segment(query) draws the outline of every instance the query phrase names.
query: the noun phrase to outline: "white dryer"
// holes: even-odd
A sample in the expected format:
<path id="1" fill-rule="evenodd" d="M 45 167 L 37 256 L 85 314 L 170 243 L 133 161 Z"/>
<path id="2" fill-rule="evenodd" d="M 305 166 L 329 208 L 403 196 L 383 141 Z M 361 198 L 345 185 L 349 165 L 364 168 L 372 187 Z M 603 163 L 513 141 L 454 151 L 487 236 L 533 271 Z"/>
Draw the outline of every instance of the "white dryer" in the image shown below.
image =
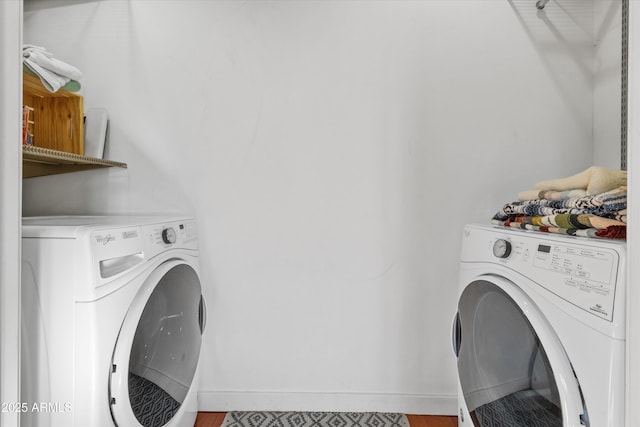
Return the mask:
<path id="1" fill-rule="evenodd" d="M 500 227 L 471 225 L 464 227 L 460 268 L 460 290 L 453 331 L 453 346 L 457 358 L 459 418 L 459 426 L 565 426 L 618 427 L 624 425 L 625 344 L 625 244 L 620 242 L 563 236 Z"/>
<path id="2" fill-rule="evenodd" d="M 199 276 L 196 222 L 190 218 L 142 217 L 74 217 L 24 217 L 22 229 L 22 289 L 21 400 L 19 408 L 22 426 L 79 427 L 128 427 L 193 426 L 197 411 L 198 365 L 206 312 Z"/>

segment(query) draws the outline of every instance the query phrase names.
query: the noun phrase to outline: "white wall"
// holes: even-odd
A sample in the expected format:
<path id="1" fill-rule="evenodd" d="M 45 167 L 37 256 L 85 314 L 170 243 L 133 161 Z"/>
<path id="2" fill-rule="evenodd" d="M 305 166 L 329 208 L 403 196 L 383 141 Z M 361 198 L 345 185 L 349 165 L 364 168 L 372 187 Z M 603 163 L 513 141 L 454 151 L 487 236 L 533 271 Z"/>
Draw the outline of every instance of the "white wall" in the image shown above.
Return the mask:
<path id="1" fill-rule="evenodd" d="M 0 2 L 0 92 L 2 96 L 0 102 L 0 237 L 0 322 L 0 402 L 18 402 L 20 395 L 20 344 L 20 254 L 21 180 L 20 147 L 21 129 L 20 94 L 21 79 L 19 66 L 21 61 L 19 48 L 22 42 L 22 5 L 18 2 Z M 18 413 L 14 411 L 0 411 L 0 426 L 11 427 L 19 425 Z"/>
<path id="2" fill-rule="evenodd" d="M 198 217 L 201 243 L 201 267 L 210 313 L 204 353 L 200 398 L 202 410 L 257 409 L 376 410 L 416 413 L 455 413 L 455 367 L 450 344 L 450 325 L 455 308 L 460 230 L 466 222 L 487 222 L 500 206 L 541 179 L 570 175 L 591 165 L 593 158 L 593 34 L 593 4 L 579 1 L 536 14 L 534 0 L 314 1 L 133 1 L 31 2 L 25 16 L 25 42 L 43 45 L 84 72 L 85 107 L 106 106 L 111 116 L 107 156 L 130 164 L 127 170 L 112 169 L 25 180 L 24 215 L 56 214 L 189 213 Z"/>
<path id="3" fill-rule="evenodd" d="M 594 32 L 594 111 L 593 119 L 594 139 L 594 164 L 615 169 L 621 168 L 621 73 L 621 48 L 622 44 L 621 21 L 621 0 L 616 0 L 594 0 L 595 9 Z"/>
<path id="4" fill-rule="evenodd" d="M 640 151 L 637 146 L 640 139 L 640 122 L 635 112 L 640 110 L 640 81 L 637 77 L 640 70 L 640 26 L 631 24 L 629 28 L 629 84 L 628 91 L 629 97 L 628 144 L 629 184 L 628 201 L 629 208 L 627 258 L 635 261 L 640 254 L 640 228 L 636 225 L 640 223 L 640 209 L 634 208 L 639 206 L 640 173 L 635 165 L 640 164 Z M 640 327 L 628 327 L 626 334 L 627 338 L 626 355 L 626 380 L 625 412 L 626 427 L 632 427 L 640 418 L 640 406 L 636 404 L 640 398 L 640 337 Z M 627 289 L 627 325 L 640 325 L 640 313 L 635 309 L 640 303 L 640 288 L 636 285 L 640 280 L 640 264 L 630 261 L 627 265 L 627 281 L 630 285 Z M 636 2 L 629 2 L 629 23 L 640 22 L 640 4 Z"/>

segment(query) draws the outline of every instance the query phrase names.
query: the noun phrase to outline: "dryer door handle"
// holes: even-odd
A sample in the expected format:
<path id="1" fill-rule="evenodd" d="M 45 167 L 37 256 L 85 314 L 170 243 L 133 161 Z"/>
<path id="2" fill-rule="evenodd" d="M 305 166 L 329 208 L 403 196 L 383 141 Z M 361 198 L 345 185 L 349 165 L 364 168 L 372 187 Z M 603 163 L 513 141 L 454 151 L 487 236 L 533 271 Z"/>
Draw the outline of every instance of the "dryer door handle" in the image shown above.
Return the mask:
<path id="1" fill-rule="evenodd" d="M 201 332 L 201 334 L 203 333 L 206 326 L 207 318 L 207 313 L 206 304 L 203 296 L 201 295 L 200 299 L 199 308 L 199 315 L 198 313 L 199 320 L 199 324 Z"/>
<path id="2" fill-rule="evenodd" d="M 452 329 L 452 339 L 453 349 L 456 357 L 459 357 L 460 348 L 461 348 L 462 335 L 462 331 L 459 312 L 457 312 L 453 322 Z"/>

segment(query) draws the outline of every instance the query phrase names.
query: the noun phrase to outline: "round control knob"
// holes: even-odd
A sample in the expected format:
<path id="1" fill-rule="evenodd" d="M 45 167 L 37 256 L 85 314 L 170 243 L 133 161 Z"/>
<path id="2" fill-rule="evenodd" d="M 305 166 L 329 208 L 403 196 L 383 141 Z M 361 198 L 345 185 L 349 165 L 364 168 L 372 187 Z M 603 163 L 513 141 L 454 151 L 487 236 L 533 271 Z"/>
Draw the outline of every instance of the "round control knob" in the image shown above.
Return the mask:
<path id="1" fill-rule="evenodd" d="M 165 243 L 170 244 L 172 244 L 176 242 L 176 233 L 174 229 L 170 227 L 169 228 L 163 229 L 162 232 L 162 239 Z"/>
<path id="2" fill-rule="evenodd" d="M 508 258 L 511 252 L 511 243 L 508 241 L 503 239 L 499 239 L 494 242 L 493 248 L 493 254 L 498 258 Z"/>

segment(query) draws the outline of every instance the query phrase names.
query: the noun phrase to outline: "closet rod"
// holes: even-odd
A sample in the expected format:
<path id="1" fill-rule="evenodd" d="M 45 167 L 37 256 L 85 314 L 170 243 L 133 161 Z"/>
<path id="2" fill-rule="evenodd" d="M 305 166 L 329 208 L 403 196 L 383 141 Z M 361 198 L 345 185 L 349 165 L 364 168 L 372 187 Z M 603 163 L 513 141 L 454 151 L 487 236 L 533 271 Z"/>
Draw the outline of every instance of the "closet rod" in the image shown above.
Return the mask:
<path id="1" fill-rule="evenodd" d="M 544 9 L 545 5 L 550 1 L 548 0 L 538 0 L 536 4 L 537 9 L 541 10 Z"/>

